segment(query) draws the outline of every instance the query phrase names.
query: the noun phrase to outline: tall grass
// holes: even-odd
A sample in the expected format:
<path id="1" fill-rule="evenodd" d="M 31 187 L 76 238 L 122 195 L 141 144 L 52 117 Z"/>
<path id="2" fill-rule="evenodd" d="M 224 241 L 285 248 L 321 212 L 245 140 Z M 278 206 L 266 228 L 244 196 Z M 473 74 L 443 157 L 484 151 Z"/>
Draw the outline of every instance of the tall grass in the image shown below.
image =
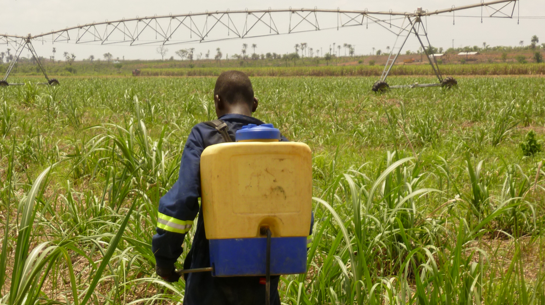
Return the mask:
<path id="1" fill-rule="evenodd" d="M 252 78 L 260 105 L 256 117 L 275 124 L 289 139 L 308 143 L 313 150 L 314 226 L 306 274 L 281 277 L 280 294 L 284 304 L 544 304 L 543 265 L 527 258 L 534 254 L 542 259 L 544 214 L 543 153 L 524 158 L 518 144 L 530 128 L 536 132 L 539 141 L 544 137 L 545 107 L 540 101 L 545 87 L 543 78 L 462 78 L 456 91 L 439 88 L 391 91 L 381 95 L 366 95 L 375 78 L 278 78 Z M 184 282 L 167 284 L 154 274 L 154 258 L 150 245 L 155 226 L 158 199 L 175 183 L 186 138 L 193 124 L 214 118 L 210 93 L 214 78 L 69 79 L 57 88 L 28 85 L 0 90 L 0 221 L 3 232 L 0 259 L 0 304 L 135 304 L 174 303 L 183 301 Z M 396 79 L 398 83 L 429 82 L 433 78 L 409 77 Z M 185 248 L 190 248 L 192 231 L 187 237 Z M 331 67 L 333 73 L 349 68 Z"/>

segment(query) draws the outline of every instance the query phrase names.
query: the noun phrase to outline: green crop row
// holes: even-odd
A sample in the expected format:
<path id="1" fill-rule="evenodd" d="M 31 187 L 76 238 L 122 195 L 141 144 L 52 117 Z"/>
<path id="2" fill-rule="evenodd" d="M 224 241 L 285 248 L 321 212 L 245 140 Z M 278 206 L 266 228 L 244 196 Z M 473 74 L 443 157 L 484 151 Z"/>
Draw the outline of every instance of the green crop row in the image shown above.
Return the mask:
<path id="1" fill-rule="evenodd" d="M 286 77 L 293 76 L 308 76 L 313 77 L 336 76 L 381 76 L 384 66 L 369 66 L 359 65 L 357 66 L 328 66 L 306 67 L 241 67 L 240 70 L 252 76 L 271 76 L 275 77 L 282 76 Z M 444 75 L 543 75 L 545 72 L 545 64 L 474 64 L 472 65 L 440 65 L 440 72 Z M 228 68 L 214 67 L 216 68 L 168 69 L 142 69 L 142 76 L 218 76 L 222 72 L 234 68 Z M 434 75 L 433 71 L 429 65 L 400 65 L 394 67 L 389 74 L 392 76 L 403 76 Z"/>

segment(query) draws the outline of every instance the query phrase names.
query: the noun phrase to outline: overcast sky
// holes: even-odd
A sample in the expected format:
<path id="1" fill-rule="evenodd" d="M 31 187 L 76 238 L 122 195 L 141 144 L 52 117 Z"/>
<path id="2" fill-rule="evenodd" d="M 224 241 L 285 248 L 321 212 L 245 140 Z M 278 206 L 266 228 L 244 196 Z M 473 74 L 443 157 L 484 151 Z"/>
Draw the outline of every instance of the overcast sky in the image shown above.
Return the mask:
<path id="1" fill-rule="evenodd" d="M 482 0 L 378 0 L 360 1 L 338 0 L 290 0 L 263 1 L 235 0 L 228 1 L 220 0 L 194 1 L 166 0 L 95 0 L 91 1 L 73 0 L 0 0 L 0 33 L 21 35 L 42 33 L 96 21 L 113 20 L 124 18 L 201 12 L 218 10 L 303 8 L 371 10 L 414 12 L 418 6 L 428 11 L 479 3 Z M 205 43 L 182 44 L 168 46 L 167 57 L 176 56 L 174 51 L 185 48 L 195 48 L 195 54 L 210 52 L 212 58 L 219 46 L 224 55 L 240 54 L 242 44 L 257 44 L 256 53 L 276 52 L 282 54 L 293 52 L 295 43 L 307 43 L 308 47 L 326 53 L 332 43 L 341 44 L 347 43 L 355 46 L 355 54 L 369 54 L 373 49 L 386 51 L 386 46 L 393 46 L 396 36 L 377 25 L 370 25 L 367 30 L 365 26 L 306 33 Z M 427 19 L 430 40 L 433 46 L 445 48 L 476 45 L 482 46 L 484 41 L 491 46 L 501 45 L 518 46 L 520 41 L 529 44 L 532 36 L 537 34 L 541 43 L 545 42 L 545 19 L 521 19 L 518 25 L 516 15 L 514 19 L 485 19 L 482 24 L 480 18 L 461 18 L 462 15 L 480 16 L 481 10 L 477 8 L 456 13 L 455 26 L 451 13 Z M 63 52 L 74 53 L 79 61 L 92 55 L 100 59 L 104 53 L 109 52 L 116 58 L 135 59 L 159 59 L 160 55 L 156 51 L 157 46 L 85 45 L 77 45 L 72 42 L 52 44 L 50 40 L 42 42 L 34 41 L 35 46 L 40 56 L 49 57 L 54 46 L 57 51 L 57 60 Z M 545 16 L 545 0 L 522 0 L 520 4 L 520 16 Z M 288 14 L 274 18 L 279 31 L 286 32 L 289 24 Z M 419 45 L 415 38 L 411 37 L 404 49 L 416 50 Z M 320 20 L 322 28 L 329 22 L 335 22 L 335 13 Z M 0 51 L 6 51 L 6 45 L 2 45 Z M 28 52 L 24 51 L 22 56 L 27 56 Z M 343 48 L 340 55 L 345 55 Z"/>

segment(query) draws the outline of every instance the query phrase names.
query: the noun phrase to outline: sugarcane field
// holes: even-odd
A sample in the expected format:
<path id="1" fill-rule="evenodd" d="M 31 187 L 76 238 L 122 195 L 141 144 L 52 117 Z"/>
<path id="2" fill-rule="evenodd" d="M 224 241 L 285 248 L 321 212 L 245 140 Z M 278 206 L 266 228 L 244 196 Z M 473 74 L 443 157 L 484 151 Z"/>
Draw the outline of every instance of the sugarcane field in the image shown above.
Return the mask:
<path id="1" fill-rule="evenodd" d="M 307 304 L 545 304 L 545 77 L 544 10 L 541 5 L 513 0 L 453 0 L 448 2 L 387 0 L 385 4 L 341 2 L 297 1 L 297 10 L 284 1 L 264 7 L 245 1 L 224 10 L 223 3 L 194 3 L 174 9 L 172 0 L 156 3 L 157 15 L 144 17 L 154 4 L 143 4 L 139 18 L 124 18 L 138 13 L 137 3 L 111 3 L 111 13 L 96 7 L 109 4 L 101 0 L 96 5 L 67 3 L 63 17 L 39 4 L 21 15 L 51 17 L 52 32 L 38 34 L 41 25 L 19 25 L 14 15 L 1 22 L 0 51 L 0 175 L 0 304 Z M 378 32 L 366 41 L 351 34 Z M 468 37 L 467 41 L 447 31 L 454 27 Z M 473 42 L 487 31 L 490 44 Z M 31 34 L 16 35 L 17 25 Z M 507 29 L 496 37 L 491 29 Z M 104 14 L 110 21 L 93 21 Z M 19 2 L 10 11 L 24 8 Z"/>

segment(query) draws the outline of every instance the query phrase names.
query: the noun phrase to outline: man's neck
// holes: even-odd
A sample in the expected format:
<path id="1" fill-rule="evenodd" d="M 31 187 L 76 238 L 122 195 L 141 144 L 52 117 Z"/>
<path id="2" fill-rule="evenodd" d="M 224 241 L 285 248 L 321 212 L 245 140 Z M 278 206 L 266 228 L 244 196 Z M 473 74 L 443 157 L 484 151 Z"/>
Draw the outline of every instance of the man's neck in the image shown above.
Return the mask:
<path id="1" fill-rule="evenodd" d="M 229 114 L 238 114 L 247 116 L 252 117 L 252 113 L 248 108 L 248 107 L 241 106 L 243 107 L 238 107 L 235 105 L 232 106 L 228 108 L 225 112 L 220 114 L 219 117 Z"/>

